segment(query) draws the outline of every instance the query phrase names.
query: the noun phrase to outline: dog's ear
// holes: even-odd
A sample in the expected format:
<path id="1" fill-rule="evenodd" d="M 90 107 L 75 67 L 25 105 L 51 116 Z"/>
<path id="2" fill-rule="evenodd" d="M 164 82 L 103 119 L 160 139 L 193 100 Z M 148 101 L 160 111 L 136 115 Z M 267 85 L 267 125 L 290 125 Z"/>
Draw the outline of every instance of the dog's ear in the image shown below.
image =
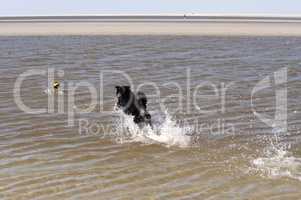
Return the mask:
<path id="1" fill-rule="evenodd" d="M 119 86 L 115 86 L 116 90 L 116 94 L 118 94 L 122 92 L 122 88 Z"/>
<path id="2" fill-rule="evenodd" d="M 130 91 L 130 86 L 115 86 L 116 90 L 116 94 L 125 94 L 130 93 L 131 89 Z"/>

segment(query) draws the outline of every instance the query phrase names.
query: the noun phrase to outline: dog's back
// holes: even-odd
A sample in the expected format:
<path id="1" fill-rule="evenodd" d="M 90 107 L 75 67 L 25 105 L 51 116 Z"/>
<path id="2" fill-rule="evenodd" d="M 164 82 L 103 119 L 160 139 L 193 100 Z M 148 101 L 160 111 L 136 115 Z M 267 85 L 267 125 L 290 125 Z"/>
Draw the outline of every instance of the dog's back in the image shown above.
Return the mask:
<path id="1" fill-rule="evenodd" d="M 144 109 L 145 111 L 147 108 L 147 100 L 146 95 L 142 92 L 138 91 L 140 92 L 137 92 L 137 102 L 139 106 L 140 107 Z"/>

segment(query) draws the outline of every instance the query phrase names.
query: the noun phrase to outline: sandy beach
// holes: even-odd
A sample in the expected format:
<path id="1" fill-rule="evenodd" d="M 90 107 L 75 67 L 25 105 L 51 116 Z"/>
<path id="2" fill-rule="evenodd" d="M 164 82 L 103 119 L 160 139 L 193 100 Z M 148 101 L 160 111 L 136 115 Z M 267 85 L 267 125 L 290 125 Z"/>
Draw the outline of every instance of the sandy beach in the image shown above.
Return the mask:
<path id="1" fill-rule="evenodd" d="M 27 23 L 19 22 L 5 22 L 0 24 L 0 36 L 22 36 L 55 35 L 198 35 L 235 36 L 301 36 L 301 23 L 279 23 L 235 22 L 25 22 Z"/>

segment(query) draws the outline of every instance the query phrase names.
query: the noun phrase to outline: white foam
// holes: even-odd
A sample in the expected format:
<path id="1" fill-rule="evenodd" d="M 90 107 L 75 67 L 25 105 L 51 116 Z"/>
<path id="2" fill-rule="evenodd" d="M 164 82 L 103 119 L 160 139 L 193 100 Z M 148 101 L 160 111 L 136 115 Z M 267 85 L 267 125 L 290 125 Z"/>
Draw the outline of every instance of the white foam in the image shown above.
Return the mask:
<path id="1" fill-rule="evenodd" d="M 50 95 L 54 94 L 53 93 L 53 90 L 49 88 L 48 88 L 44 90 L 44 93 Z"/>
<path id="2" fill-rule="evenodd" d="M 45 94 L 52 95 L 55 93 L 55 90 L 51 88 L 48 88 L 43 91 Z M 56 92 L 60 95 L 63 95 L 65 93 L 61 90 L 59 90 Z"/>
<path id="3" fill-rule="evenodd" d="M 115 141 L 122 142 L 140 142 L 149 144 L 156 143 L 160 143 L 169 146 L 188 147 L 191 142 L 191 136 L 189 135 L 191 131 L 190 127 L 181 127 L 173 120 L 166 110 L 165 112 L 165 118 L 162 123 L 153 124 L 153 130 L 150 126 L 146 126 L 143 128 L 139 128 L 139 126 L 133 122 L 133 117 L 126 115 L 121 112 L 119 112 L 122 120 L 118 122 L 118 134 Z"/>
<path id="4" fill-rule="evenodd" d="M 271 143 L 271 145 L 266 149 L 263 157 L 260 157 L 252 161 L 252 163 L 256 170 L 260 172 L 262 176 L 268 177 L 271 178 L 282 178 L 280 177 L 292 178 L 301 181 L 301 158 L 295 157 L 292 154 L 289 150 L 290 149 L 290 145 L 277 144 Z"/>

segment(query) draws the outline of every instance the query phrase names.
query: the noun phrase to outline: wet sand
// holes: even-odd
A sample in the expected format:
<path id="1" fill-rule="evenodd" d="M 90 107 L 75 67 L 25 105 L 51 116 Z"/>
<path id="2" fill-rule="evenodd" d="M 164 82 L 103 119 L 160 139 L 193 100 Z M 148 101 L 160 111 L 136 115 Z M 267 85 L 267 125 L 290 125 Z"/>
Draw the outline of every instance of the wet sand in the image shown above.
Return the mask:
<path id="1" fill-rule="evenodd" d="M 272 22 L 202 22 L 171 22 L 173 21 L 165 22 L 151 22 L 153 21 L 143 22 L 139 21 L 135 22 L 76 22 L 40 22 L 36 21 L 30 22 L 4 22 L 0 23 L 0 36 L 22 36 L 57 35 L 200 35 L 204 36 L 208 35 L 225 36 L 301 36 L 301 23 L 295 22 L 286 23 Z"/>

